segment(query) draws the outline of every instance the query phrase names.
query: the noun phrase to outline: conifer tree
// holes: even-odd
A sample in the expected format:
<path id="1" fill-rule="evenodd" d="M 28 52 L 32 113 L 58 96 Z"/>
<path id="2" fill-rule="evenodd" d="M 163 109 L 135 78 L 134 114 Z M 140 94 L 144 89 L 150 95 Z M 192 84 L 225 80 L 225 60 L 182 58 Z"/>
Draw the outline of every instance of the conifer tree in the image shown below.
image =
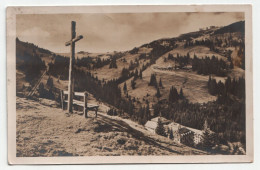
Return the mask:
<path id="1" fill-rule="evenodd" d="M 107 114 L 112 116 L 114 114 L 114 110 L 112 108 L 108 110 L 107 113 Z"/>
<path id="2" fill-rule="evenodd" d="M 117 116 L 118 114 L 117 115 L 117 111 L 118 110 L 114 109 L 113 114 L 113 116 Z"/>
<path id="3" fill-rule="evenodd" d="M 169 100 L 168 98 L 169 102 L 171 102 L 173 101 L 173 87 L 171 87 L 170 89 L 169 96 Z"/>
<path id="4" fill-rule="evenodd" d="M 173 59 L 173 55 L 169 53 L 168 56 L 168 60 L 172 60 Z M 165 57 L 165 59 L 166 59 L 166 58 Z"/>
<path id="5" fill-rule="evenodd" d="M 160 91 L 158 87 L 157 90 L 156 97 L 159 98 L 161 97 Z"/>
<path id="6" fill-rule="evenodd" d="M 208 84 L 208 88 L 210 84 L 212 79 L 211 76 L 212 75 L 209 75 Z"/>
<path id="7" fill-rule="evenodd" d="M 111 61 L 111 62 L 109 66 L 110 70 L 112 68 L 117 68 L 116 59 L 117 58 L 113 58 Z"/>
<path id="8" fill-rule="evenodd" d="M 180 90 L 180 95 L 179 93 L 180 99 L 182 99 L 184 98 L 182 87 Z"/>
<path id="9" fill-rule="evenodd" d="M 136 89 L 135 88 L 136 83 L 135 83 L 134 79 L 131 81 L 131 85 L 132 89 Z"/>
<path id="10" fill-rule="evenodd" d="M 162 82 L 160 77 L 159 86 L 159 87 L 163 87 Z"/>
<path id="11" fill-rule="evenodd" d="M 173 134 L 173 130 L 171 129 L 170 131 L 169 138 L 172 139 L 174 138 Z"/>
<path id="12" fill-rule="evenodd" d="M 142 71 L 140 69 L 139 74 L 139 78 L 142 79 Z"/>
<path id="13" fill-rule="evenodd" d="M 170 102 L 174 103 L 178 101 L 179 97 L 178 93 L 176 88 L 172 86 L 170 90 L 169 97 L 169 102 Z"/>
<path id="14" fill-rule="evenodd" d="M 190 55 L 188 51 L 187 56 L 187 58 L 190 59 Z"/>
<path id="15" fill-rule="evenodd" d="M 234 67 L 232 60 L 230 63 L 230 69 L 233 69 Z"/>
<path id="16" fill-rule="evenodd" d="M 137 79 L 138 77 L 138 70 L 136 69 L 134 74 L 134 78 Z"/>
<path id="17" fill-rule="evenodd" d="M 123 89 L 125 94 L 127 91 L 127 86 L 125 81 Z"/>
<path id="18" fill-rule="evenodd" d="M 145 112 L 147 120 L 150 120 L 150 111 L 149 102 L 147 102 L 147 105 L 145 109 Z"/>
<path id="19" fill-rule="evenodd" d="M 151 74 L 149 85 L 150 86 L 155 86 L 153 87 L 157 88 L 157 84 L 156 75 L 155 74 Z"/>
<path id="20" fill-rule="evenodd" d="M 53 80 L 49 75 L 49 77 L 47 81 L 47 85 L 51 90 L 53 86 Z"/>
<path id="21" fill-rule="evenodd" d="M 155 130 L 156 134 L 163 136 L 166 136 L 165 129 L 162 122 L 161 121 L 159 117 L 158 119 L 157 126 Z"/>
<path id="22" fill-rule="evenodd" d="M 217 93 L 217 84 L 216 79 L 209 79 L 208 85 L 209 93 L 212 95 L 216 95 Z"/>

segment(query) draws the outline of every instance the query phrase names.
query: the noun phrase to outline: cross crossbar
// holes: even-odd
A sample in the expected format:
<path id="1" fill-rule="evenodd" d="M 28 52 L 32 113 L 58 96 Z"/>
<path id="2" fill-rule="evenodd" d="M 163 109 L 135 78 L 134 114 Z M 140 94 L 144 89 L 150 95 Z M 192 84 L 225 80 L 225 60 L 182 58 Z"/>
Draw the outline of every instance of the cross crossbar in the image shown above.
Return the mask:
<path id="1" fill-rule="evenodd" d="M 84 36 L 80 35 L 75 38 L 65 43 L 65 47 L 66 46 L 72 45 L 71 44 L 76 42 L 84 38 L 82 37 Z"/>

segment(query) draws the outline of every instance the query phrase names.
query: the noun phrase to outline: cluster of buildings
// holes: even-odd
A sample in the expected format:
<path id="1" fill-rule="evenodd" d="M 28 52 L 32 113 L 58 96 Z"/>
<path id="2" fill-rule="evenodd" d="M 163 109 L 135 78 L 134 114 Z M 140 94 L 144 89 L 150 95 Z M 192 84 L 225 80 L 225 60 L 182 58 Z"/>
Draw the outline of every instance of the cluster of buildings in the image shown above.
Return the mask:
<path id="1" fill-rule="evenodd" d="M 221 27 L 213 26 L 208 26 L 210 27 L 200 28 L 199 27 L 199 31 L 203 31 L 211 29 L 216 29 Z"/>
<path id="2" fill-rule="evenodd" d="M 163 46 L 170 46 L 170 43 L 166 41 L 162 41 L 161 44 Z"/>
<path id="3" fill-rule="evenodd" d="M 167 70 L 172 71 L 173 69 L 177 70 L 181 69 L 190 71 L 191 69 L 192 71 L 192 66 L 191 65 L 187 65 L 180 68 L 179 64 L 175 64 L 174 68 L 171 64 L 166 65 L 168 66 L 156 66 L 158 65 L 153 66 L 154 69 L 163 70 Z"/>
<path id="4" fill-rule="evenodd" d="M 172 131 L 173 135 L 173 141 L 177 143 L 181 143 L 187 145 L 197 145 L 201 143 L 203 139 L 203 135 L 205 130 L 209 127 L 207 127 L 207 123 L 205 120 L 204 129 L 202 130 L 200 130 L 188 127 L 175 122 L 173 122 L 162 117 L 157 117 L 152 119 L 145 124 L 145 128 L 150 131 L 150 132 L 155 133 L 155 130 L 158 124 L 158 119 L 160 119 L 160 120 L 164 126 L 166 133 L 168 136 L 169 139 L 170 137 L 170 131 Z"/>

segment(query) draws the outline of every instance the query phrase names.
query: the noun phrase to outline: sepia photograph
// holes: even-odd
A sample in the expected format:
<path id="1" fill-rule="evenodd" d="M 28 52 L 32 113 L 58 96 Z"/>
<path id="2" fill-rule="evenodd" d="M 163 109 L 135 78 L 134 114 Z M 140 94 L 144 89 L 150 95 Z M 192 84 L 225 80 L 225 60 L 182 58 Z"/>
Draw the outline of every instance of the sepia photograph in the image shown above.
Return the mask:
<path id="1" fill-rule="evenodd" d="M 253 143 L 252 73 L 251 6 L 246 5 L 200 6 L 186 6 L 137 6 L 55 7 L 8 7 L 7 12 L 7 57 L 8 119 L 8 155 L 10 164 L 81 163 L 95 164 L 104 163 L 178 163 L 253 162 Z"/>

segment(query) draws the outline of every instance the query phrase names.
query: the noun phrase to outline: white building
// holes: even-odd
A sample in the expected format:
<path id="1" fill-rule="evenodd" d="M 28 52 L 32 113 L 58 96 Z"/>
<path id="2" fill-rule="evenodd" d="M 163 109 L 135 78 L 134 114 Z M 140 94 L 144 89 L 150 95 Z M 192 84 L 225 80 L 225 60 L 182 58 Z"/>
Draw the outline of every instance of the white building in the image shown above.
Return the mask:
<path id="1" fill-rule="evenodd" d="M 196 145 L 200 143 L 201 141 L 202 143 L 203 137 L 203 131 L 201 130 L 196 129 L 185 126 L 183 126 L 175 122 L 173 122 L 167 125 L 168 130 L 169 129 L 172 129 L 174 136 L 175 139 L 176 137 L 178 138 L 173 140 L 179 143 L 180 143 L 181 139 L 181 137 L 185 136 L 186 135 L 190 135 L 188 134 L 193 133 L 194 135 L 194 144 Z M 190 131 L 190 133 L 186 132 L 187 133 L 182 133 L 180 134 L 179 130 L 183 128 L 185 128 Z"/>
<path id="2" fill-rule="evenodd" d="M 203 131 L 201 130 L 196 129 L 188 127 L 186 127 L 187 129 L 193 132 L 194 132 L 194 144 L 196 145 L 202 142 L 203 138 Z"/>
<path id="3" fill-rule="evenodd" d="M 163 122 L 161 123 L 165 125 L 170 123 L 171 121 L 166 119 L 162 117 L 158 117 L 151 119 L 151 121 L 147 121 L 146 125 L 145 123 L 145 128 L 150 131 L 150 132 L 155 133 L 155 130 L 157 126 L 159 118 L 160 118 L 160 121 Z"/>
<path id="4" fill-rule="evenodd" d="M 157 126 L 157 122 L 151 121 L 147 121 L 146 125 L 145 123 L 145 128 L 149 131 L 153 133 L 155 133 L 155 130 Z"/>
<path id="5" fill-rule="evenodd" d="M 149 131 L 155 134 L 155 130 L 157 126 L 158 122 L 158 119 L 160 118 L 161 121 L 165 128 L 166 132 L 166 133 L 170 131 L 168 130 L 172 130 L 174 139 L 173 137 L 174 142 L 179 143 L 181 143 L 182 139 L 183 139 L 192 134 L 194 143 L 196 145 L 202 142 L 204 130 L 200 130 L 188 127 L 175 122 L 173 122 L 162 117 L 156 117 L 152 119 L 145 124 L 145 128 Z M 207 124 L 207 122 L 204 123 Z M 169 134 L 168 135 L 169 137 Z"/>

